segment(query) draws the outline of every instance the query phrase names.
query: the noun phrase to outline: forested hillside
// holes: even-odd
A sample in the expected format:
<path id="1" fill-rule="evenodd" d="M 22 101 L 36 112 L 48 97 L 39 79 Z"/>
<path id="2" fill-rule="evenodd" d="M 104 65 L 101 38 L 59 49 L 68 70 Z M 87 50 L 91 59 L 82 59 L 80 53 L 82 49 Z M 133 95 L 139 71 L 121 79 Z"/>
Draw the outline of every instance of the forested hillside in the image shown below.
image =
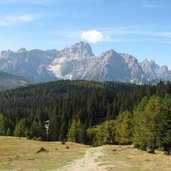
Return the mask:
<path id="1" fill-rule="evenodd" d="M 29 82 L 23 77 L 10 74 L 0 71 L 0 91 L 2 91 L 14 89 L 18 87 L 26 86 L 29 85 Z"/>
<path id="2" fill-rule="evenodd" d="M 110 82 L 106 82 L 74 81 L 66 81 L 62 81 L 52 82 L 24 87 L 13 90 L 0 93 L 0 135 L 10 135 L 28 137 L 28 138 L 46 140 L 58 140 L 62 141 L 67 140 L 96 145 L 106 144 L 127 144 L 134 143 L 137 147 L 154 152 L 156 148 L 161 147 L 165 150 L 169 151 L 171 147 L 171 92 L 171 83 L 164 84 L 162 81 L 157 85 L 138 85 Z M 49 121 L 49 129 L 45 128 L 46 121 Z"/>

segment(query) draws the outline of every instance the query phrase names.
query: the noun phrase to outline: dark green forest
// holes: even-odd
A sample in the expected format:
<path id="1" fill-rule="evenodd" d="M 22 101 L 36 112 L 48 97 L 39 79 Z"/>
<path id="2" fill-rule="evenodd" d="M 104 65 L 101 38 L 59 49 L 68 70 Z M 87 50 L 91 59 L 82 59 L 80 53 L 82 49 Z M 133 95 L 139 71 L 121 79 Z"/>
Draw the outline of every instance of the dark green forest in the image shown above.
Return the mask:
<path id="1" fill-rule="evenodd" d="M 99 82 L 76 80 L 74 81 L 66 80 L 28 86 L 0 93 L 0 135 L 17 136 L 40 140 L 51 141 L 71 141 L 93 145 L 112 144 L 134 144 L 135 147 L 154 153 L 156 148 L 160 148 L 169 154 L 171 149 L 171 82 L 160 82 L 156 85 L 142 85 L 128 84 L 116 82 Z"/>

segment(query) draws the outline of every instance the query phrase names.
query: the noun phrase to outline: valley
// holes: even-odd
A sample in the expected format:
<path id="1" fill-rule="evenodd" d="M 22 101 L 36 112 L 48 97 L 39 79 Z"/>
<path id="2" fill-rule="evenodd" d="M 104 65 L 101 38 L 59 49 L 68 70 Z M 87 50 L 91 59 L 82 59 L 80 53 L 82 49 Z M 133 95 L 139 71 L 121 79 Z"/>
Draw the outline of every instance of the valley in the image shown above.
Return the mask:
<path id="1" fill-rule="evenodd" d="M 171 171 L 171 19 L 171 1 L 138 0 L 37 0 L 0 0 L 0 171 Z"/>

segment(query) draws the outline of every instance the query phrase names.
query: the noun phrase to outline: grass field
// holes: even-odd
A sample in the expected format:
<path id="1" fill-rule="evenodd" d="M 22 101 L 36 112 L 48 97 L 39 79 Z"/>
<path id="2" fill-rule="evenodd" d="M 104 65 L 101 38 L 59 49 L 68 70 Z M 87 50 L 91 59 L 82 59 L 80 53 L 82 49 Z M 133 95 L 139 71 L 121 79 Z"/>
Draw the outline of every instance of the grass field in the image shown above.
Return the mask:
<path id="1" fill-rule="evenodd" d="M 107 171 L 171 171 L 171 156 L 166 155 L 161 151 L 156 151 L 156 154 L 150 154 L 144 151 L 136 149 L 131 146 L 106 145 L 102 147 L 92 148 L 84 145 L 68 142 L 65 145 L 60 142 L 44 142 L 38 141 L 28 140 L 24 138 L 10 137 L 6 137 L 0 136 L 0 171 L 54 171 L 59 169 L 73 162 L 77 159 L 84 158 L 86 150 L 90 152 L 94 149 L 93 154 L 89 152 L 89 157 L 85 158 L 86 159 L 81 162 L 86 163 L 86 160 L 92 162 L 89 158 L 93 158 L 92 155 L 98 155 L 99 148 L 102 149 L 102 153 L 100 152 L 98 159 L 94 160 L 100 165 L 103 167 L 97 167 L 100 168 L 105 167 Z M 37 153 L 41 146 L 48 151 Z M 88 170 L 89 163 L 87 163 L 86 169 Z M 85 171 L 83 170 L 78 170 L 72 169 L 75 171 Z M 67 170 L 70 170 L 69 165 Z M 96 170 L 100 171 L 99 169 Z"/>
<path id="2" fill-rule="evenodd" d="M 10 137 L 6 137 L 0 136 L 0 171 L 10 171 L 8 170 L 17 171 L 40 171 L 55 170 L 67 164 L 75 159 L 83 157 L 85 152 L 88 147 L 83 145 L 74 143 L 70 143 L 68 142 L 63 145 L 61 142 L 44 142 L 38 141 L 28 140 L 24 138 Z M 37 151 L 42 147 L 47 150 L 49 151 L 47 152 L 43 152 L 37 153 Z"/>
<path id="3" fill-rule="evenodd" d="M 171 154 L 170 156 L 166 155 L 161 151 L 156 151 L 156 154 L 152 154 L 148 153 L 145 151 L 139 150 L 130 146 L 116 146 L 110 145 L 112 146 L 106 145 L 104 146 L 103 147 L 103 156 L 99 158 L 99 162 L 100 160 L 102 163 L 102 165 L 108 165 L 107 170 L 110 171 L 171 171 Z"/>

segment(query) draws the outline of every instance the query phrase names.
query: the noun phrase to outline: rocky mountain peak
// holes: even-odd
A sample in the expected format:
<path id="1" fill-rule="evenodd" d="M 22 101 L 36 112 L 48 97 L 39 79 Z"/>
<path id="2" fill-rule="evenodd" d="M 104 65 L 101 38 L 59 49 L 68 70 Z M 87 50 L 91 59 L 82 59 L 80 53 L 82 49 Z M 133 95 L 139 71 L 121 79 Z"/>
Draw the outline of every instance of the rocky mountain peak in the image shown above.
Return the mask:
<path id="1" fill-rule="evenodd" d="M 19 48 L 17 52 L 21 53 L 19 52 L 24 52 L 28 51 L 24 48 L 20 48 L 20 50 Z"/>
<path id="2" fill-rule="evenodd" d="M 138 62 L 138 60 L 133 56 L 127 53 L 120 53 L 120 54 L 123 58 L 127 64 L 128 65 L 131 76 L 130 82 L 133 83 L 139 83 L 141 84 L 145 82 L 146 81 L 145 74 L 142 69 Z"/>
<path id="3" fill-rule="evenodd" d="M 91 46 L 86 42 L 81 41 L 78 43 L 76 43 L 69 48 L 66 48 L 61 51 L 59 55 L 60 56 L 72 57 L 77 58 L 82 58 L 94 56 L 94 54 L 92 52 Z"/>
<path id="4" fill-rule="evenodd" d="M 138 63 L 138 60 L 133 56 L 127 53 L 120 53 L 120 54 L 124 59 L 126 62 L 137 63 Z"/>
<path id="5" fill-rule="evenodd" d="M 113 56 L 118 53 L 115 52 L 117 51 L 112 50 L 114 49 L 110 49 L 102 53 L 102 56 Z"/>
<path id="6" fill-rule="evenodd" d="M 106 60 L 112 60 L 116 62 L 118 61 L 123 62 L 124 62 L 123 58 L 115 51 L 113 49 L 109 49 L 111 50 L 108 50 L 102 53 L 101 57 Z"/>
<path id="7" fill-rule="evenodd" d="M 150 60 L 150 61 L 146 59 L 144 61 L 139 64 L 144 68 L 149 69 L 147 70 L 151 69 L 149 70 L 153 69 L 152 70 L 160 68 L 158 67 L 160 66 L 156 64 L 154 60 Z"/>
<path id="8" fill-rule="evenodd" d="M 60 79 L 83 79 L 87 80 L 110 81 L 130 82 L 133 83 L 141 84 L 150 82 L 154 80 L 171 80 L 171 71 L 165 66 L 160 66 L 156 64 L 154 60 L 149 61 L 147 59 L 140 63 L 138 61 L 135 57 L 129 54 L 125 53 L 118 53 L 112 49 L 106 51 L 99 56 L 96 57 L 92 52 L 91 46 L 86 42 L 81 41 L 69 47 L 62 50 L 58 51 L 54 49 L 45 51 L 37 49 L 27 51 L 24 47 L 15 52 L 9 50 L 0 52 L 0 71 L 3 71 L 12 74 L 23 76 L 31 82 L 43 82 Z"/>
<path id="9" fill-rule="evenodd" d="M 2 50 L 0 56 L 4 56 L 6 52 L 5 50 Z"/>

